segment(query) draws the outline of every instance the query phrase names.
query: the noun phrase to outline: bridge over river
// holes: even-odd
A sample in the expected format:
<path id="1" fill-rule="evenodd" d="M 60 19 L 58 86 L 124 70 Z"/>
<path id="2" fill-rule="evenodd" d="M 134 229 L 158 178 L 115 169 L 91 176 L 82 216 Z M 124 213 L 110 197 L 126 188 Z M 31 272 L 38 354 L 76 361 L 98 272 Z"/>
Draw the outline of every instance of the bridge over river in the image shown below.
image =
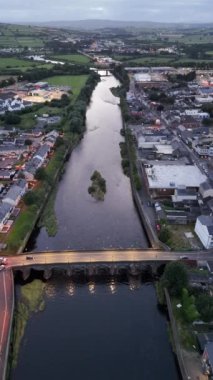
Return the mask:
<path id="1" fill-rule="evenodd" d="M 126 264 L 151 263 L 159 263 L 180 260 L 183 256 L 183 252 L 169 252 L 151 249 L 147 249 L 143 250 L 139 249 L 131 249 L 127 250 L 109 250 L 87 251 L 60 251 L 40 252 L 28 254 L 24 254 L 8 257 L 8 261 L 7 268 L 3 271 L 0 272 L 0 283 L 1 287 L 0 298 L 0 379 L 4 380 L 6 377 L 6 370 L 12 325 L 14 304 L 14 295 L 13 270 L 28 268 L 40 267 L 44 268 L 49 266 L 66 265 L 64 266 L 81 265 L 88 266 L 92 265 L 97 267 L 106 264 L 109 266 L 118 266 L 125 263 Z M 184 252 L 184 256 L 191 260 L 204 260 L 213 261 L 213 250 L 209 251 L 194 251 Z"/>

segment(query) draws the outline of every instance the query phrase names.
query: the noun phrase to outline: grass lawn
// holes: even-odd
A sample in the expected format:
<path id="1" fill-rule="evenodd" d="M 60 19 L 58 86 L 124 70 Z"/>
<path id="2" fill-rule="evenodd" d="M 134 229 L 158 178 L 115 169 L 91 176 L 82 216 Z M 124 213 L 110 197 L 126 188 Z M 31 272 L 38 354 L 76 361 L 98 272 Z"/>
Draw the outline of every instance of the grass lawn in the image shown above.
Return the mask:
<path id="1" fill-rule="evenodd" d="M 57 54 L 59 55 L 55 55 L 51 58 L 58 60 L 65 61 L 73 63 L 86 64 L 90 62 L 90 59 L 87 57 L 83 55 L 79 54 Z"/>
<path id="2" fill-rule="evenodd" d="M 199 243 L 194 232 L 194 224 L 190 224 L 186 225 L 168 225 L 167 227 L 171 233 L 171 237 L 169 246 L 174 250 L 189 250 L 194 248 L 190 245 L 190 240 L 185 237 L 184 233 L 187 232 L 192 232 L 194 237 L 193 240 L 194 244 L 196 241 L 196 246 L 198 245 L 199 247 Z"/>
<path id="3" fill-rule="evenodd" d="M 66 76 L 54 76 L 43 80 L 46 81 L 50 84 L 55 85 L 61 85 L 70 86 L 72 89 L 73 95 L 73 100 L 75 100 L 79 94 L 82 88 L 84 87 L 88 77 L 88 75 L 84 75 L 74 76 L 68 75 Z"/>

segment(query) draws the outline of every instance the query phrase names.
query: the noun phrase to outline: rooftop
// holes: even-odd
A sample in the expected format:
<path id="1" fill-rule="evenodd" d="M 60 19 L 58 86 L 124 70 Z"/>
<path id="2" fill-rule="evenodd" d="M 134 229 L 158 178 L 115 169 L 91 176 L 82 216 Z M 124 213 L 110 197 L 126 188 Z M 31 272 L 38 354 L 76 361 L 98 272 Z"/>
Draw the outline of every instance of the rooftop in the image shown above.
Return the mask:
<path id="1" fill-rule="evenodd" d="M 181 186 L 190 187 L 199 187 L 201 183 L 206 180 L 206 176 L 202 174 L 200 170 L 196 166 L 192 165 L 167 165 L 154 165 L 151 169 L 147 167 L 146 171 L 150 188 L 159 188 L 159 189 L 163 188 L 167 189 L 171 188 L 176 188 Z"/>

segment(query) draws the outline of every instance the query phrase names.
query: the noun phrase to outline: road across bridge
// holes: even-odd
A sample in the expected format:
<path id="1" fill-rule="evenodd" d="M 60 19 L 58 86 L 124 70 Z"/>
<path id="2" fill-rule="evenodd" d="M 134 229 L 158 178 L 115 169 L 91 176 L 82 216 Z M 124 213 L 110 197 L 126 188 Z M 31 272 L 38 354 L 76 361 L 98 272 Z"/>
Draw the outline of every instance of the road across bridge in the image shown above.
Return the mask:
<path id="1" fill-rule="evenodd" d="M 8 257 L 8 266 L 11 268 L 16 268 L 25 266 L 29 266 L 51 264 L 61 264 L 102 263 L 109 263 L 150 261 L 173 261 L 181 259 L 184 256 L 192 260 L 213 260 L 213 250 L 209 251 L 189 251 L 185 252 L 181 251 L 175 252 L 150 249 L 144 250 L 136 249 L 120 250 L 110 250 L 84 251 L 59 251 L 39 252 Z"/>

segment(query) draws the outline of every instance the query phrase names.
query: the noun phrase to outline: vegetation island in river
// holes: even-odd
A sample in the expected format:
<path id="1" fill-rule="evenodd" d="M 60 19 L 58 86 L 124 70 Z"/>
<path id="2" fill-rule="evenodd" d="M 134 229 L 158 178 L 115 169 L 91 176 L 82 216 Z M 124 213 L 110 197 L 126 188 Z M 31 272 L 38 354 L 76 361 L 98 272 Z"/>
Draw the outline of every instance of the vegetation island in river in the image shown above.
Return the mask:
<path id="1" fill-rule="evenodd" d="M 102 201 L 104 200 L 104 196 L 106 192 L 106 182 L 105 180 L 98 171 L 94 171 L 94 172 L 90 178 L 92 182 L 91 186 L 89 186 L 88 190 L 89 194 L 97 200 L 101 200 Z"/>

